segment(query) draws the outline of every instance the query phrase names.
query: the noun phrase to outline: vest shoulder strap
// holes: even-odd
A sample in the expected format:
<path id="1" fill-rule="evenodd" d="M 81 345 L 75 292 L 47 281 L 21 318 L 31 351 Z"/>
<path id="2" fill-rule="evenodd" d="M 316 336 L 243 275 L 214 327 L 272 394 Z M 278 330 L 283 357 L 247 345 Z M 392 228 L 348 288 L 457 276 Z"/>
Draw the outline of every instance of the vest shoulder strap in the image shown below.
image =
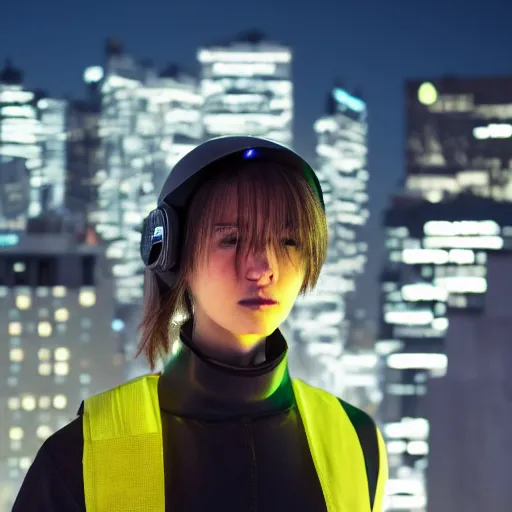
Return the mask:
<path id="1" fill-rule="evenodd" d="M 363 411 L 339 398 L 338 399 L 341 404 L 355 429 L 363 452 L 368 483 L 371 509 L 373 511 L 379 473 L 379 465 L 380 463 L 378 437 L 376 424 L 370 416 Z"/>

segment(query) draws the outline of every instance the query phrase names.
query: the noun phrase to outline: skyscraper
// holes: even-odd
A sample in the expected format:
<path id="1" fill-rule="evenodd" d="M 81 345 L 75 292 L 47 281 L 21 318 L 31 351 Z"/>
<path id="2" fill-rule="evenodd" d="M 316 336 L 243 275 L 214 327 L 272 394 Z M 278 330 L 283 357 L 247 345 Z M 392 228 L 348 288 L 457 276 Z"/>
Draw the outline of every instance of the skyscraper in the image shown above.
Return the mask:
<path id="1" fill-rule="evenodd" d="M 90 214 L 96 207 L 98 198 L 96 181 L 98 173 L 103 167 L 103 157 L 100 135 L 100 119 L 101 105 L 100 84 L 103 77 L 103 68 L 96 66 L 85 69 L 84 78 L 87 94 L 85 99 L 70 102 L 67 119 L 68 130 L 67 151 L 67 172 L 65 205 L 67 210 L 85 225 L 89 219 Z"/>
<path id="2" fill-rule="evenodd" d="M 41 129 L 42 165 L 41 174 L 43 181 L 41 188 L 41 212 L 50 211 L 64 208 L 65 204 L 66 173 L 67 161 L 67 112 L 68 104 L 66 100 L 43 97 L 39 99 L 37 104 Z"/>
<path id="3" fill-rule="evenodd" d="M 267 138 L 291 146 L 293 139 L 292 132 L 293 110 L 293 85 L 291 75 L 291 66 L 292 56 L 290 48 L 270 41 L 262 34 L 252 30 L 233 39 L 202 47 L 198 52 L 198 59 L 202 67 L 201 90 L 204 101 L 203 112 L 203 120 L 206 138 L 224 135 L 249 135 Z"/>
<path id="4" fill-rule="evenodd" d="M 512 186 L 511 182 L 512 164 L 512 76 L 471 78 L 450 77 L 421 81 L 417 80 L 406 82 L 406 131 L 407 135 L 406 156 L 406 188 L 422 195 L 432 202 L 440 201 L 444 197 L 454 195 L 464 191 L 498 200 L 512 200 Z"/>
<path id="5" fill-rule="evenodd" d="M 202 102 L 195 79 L 183 73 L 158 73 L 148 62 L 140 62 L 125 53 L 121 44 L 110 40 L 108 44 L 107 60 L 101 85 L 101 107 L 100 132 L 105 167 L 97 173 L 98 195 L 97 210 L 90 215 L 107 247 L 107 258 L 112 261 L 112 270 L 115 278 L 117 307 L 116 324 L 123 334 L 128 358 L 132 357 L 137 341 L 137 331 L 143 294 L 143 265 L 139 254 L 140 232 L 144 217 L 155 207 L 159 189 L 177 159 L 192 148 L 201 140 L 202 132 L 200 111 Z M 142 368 L 131 365 L 127 377 L 148 370 L 143 362 Z"/>
<path id="6" fill-rule="evenodd" d="M 29 172 L 30 192 L 28 217 L 36 217 L 43 211 L 62 207 L 64 202 L 66 157 L 66 101 L 47 97 L 40 91 L 28 91 L 23 88 L 23 73 L 8 61 L 0 73 L 0 156 L 23 159 L 25 165 Z"/>
<path id="7" fill-rule="evenodd" d="M 30 174 L 29 216 L 37 216 L 41 211 L 41 188 L 43 181 L 42 171 L 43 161 L 42 147 L 40 141 L 41 126 L 38 118 L 37 101 L 34 92 L 25 90 L 23 86 L 23 72 L 15 67 L 8 61 L 5 66 L 0 72 L 0 155 L 4 157 L 21 159 L 28 170 Z"/>
<path id="8" fill-rule="evenodd" d="M 336 394 L 346 396 L 351 385 L 359 387 L 364 380 L 370 387 L 376 387 L 376 379 L 364 379 L 353 376 L 357 363 L 357 351 L 341 353 L 348 339 L 347 309 L 352 307 L 355 294 L 357 277 L 364 272 L 367 248 L 361 232 L 369 216 L 367 205 L 368 200 L 367 183 L 369 175 L 367 168 L 367 109 L 364 101 L 340 87 L 334 87 L 328 96 L 327 113 L 315 122 L 314 128 L 317 135 L 317 172 L 324 194 L 329 233 L 329 246 L 327 260 L 322 270 L 316 292 L 307 297 L 299 298 L 291 314 L 287 326 L 301 360 L 291 365 L 299 375 Z M 366 353 L 364 367 L 367 372 L 371 353 Z M 350 393 L 358 394 L 354 388 Z M 369 365 L 374 368 L 376 361 Z"/>
<path id="9" fill-rule="evenodd" d="M 369 177 L 367 166 L 367 107 L 363 100 L 340 87 L 335 87 L 328 96 L 327 115 L 316 121 L 314 129 L 317 135 L 317 170 L 325 197 L 327 214 L 330 230 L 330 251 L 326 272 L 332 274 L 338 282 L 347 309 L 353 310 L 358 278 L 364 272 L 367 259 L 367 244 L 363 237 L 362 231 L 369 218 L 367 185 Z M 348 325 L 345 324 L 342 334 L 343 340 L 347 339 Z"/>
<path id="10" fill-rule="evenodd" d="M 30 191 L 30 178 L 25 159 L 18 157 L 13 157 L 0 155 L 0 232 L 8 232 L 12 233 L 25 231 L 28 217 L 28 210 Z"/>
<path id="11" fill-rule="evenodd" d="M 59 233 L 26 233 L 18 235 L 0 235 L 0 373 L 2 380 L 0 390 L 0 487 L 13 496 L 44 439 L 74 418 L 82 400 L 90 395 L 122 383 L 123 358 L 117 353 L 116 336 L 112 329 L 114 302 L 112 280 L 108 274 L 100 247 L 78 243 L 73 233 Z"/>
<path id="12" fill-rule="evenodd" d="M 375 347 L 385 362 L 384 395 L 379 415 L 389 451 L 391 510 L 425 511 L 427 503 L 425 475 L 429 450 L 429 421 L 425 404 L 425 396 L 429 380 L 445 376 L 448 362 L 444 347 L 444 341 L 450 322 L 450 311 L 461 310 L 473 315 L 481 313 L 485 305 L 487 286 L 487 265 L 488 253 L 512 250 L 512 203 L 496 201 L 468 194 L 462 195 L 434 204 L 426 200 L 408 197 L 398 198 L 386 213 L 384 223 L 386 234 L 387 257 L 381 278 L 381 317 L 379 339 Z"/>
<path id="13" fill-rule="evenodd" d="M 488 290 L 486 294 L 484 308 L 477 314 L 467 310 L 460 310 L 455 314 L 450 314 L 450 326 L 446 340 L 446 353 L 449 363 L 446 375 L 429 383 L 426 409 L 430 425 L 428 480 L 429 512 L 450 512 L 456 510 L 475 512 L 483 510 L 507 510 L 512 499 L 509 470 L 510 452 L 508 445 L 512 412 L 510 405 L 512 346 L 510 342 L 510 334 L 512 327 L 512 314 L 509 298 L 512 287 L 512 258 L 510 254 L 491 254 L 489 258 L 487 272 Z"/>
<path id="14" fill-rule="evenodd" d="M 393 510 L 425 511 L 427 504 L 425 476 L 429 447 L 429 425 L 424 398 L 429 380 L 445 374 L 448 361 L 444 349 L 444 340 L 449 324 L 449 312 L 453 307 L 476 313 L 482 309 L 487 288 L 487 252 L 506 250 L 511 245 L 509 219 L 512 209 L 511 173 L 512 169 L 512 77 L 485 77 L 475 78 L 445 77 L 431 80 L 413 80 L 406 83 L 406 153 L 405 192 L 395 197 L 385 216 L 387 258 L 381 277 L 381 323 L 377 348 L 385 361 L 384 398 L 381 408 L 381 420 L 386 424 L 384 431 L 390 454 L 390 493 Z"/>

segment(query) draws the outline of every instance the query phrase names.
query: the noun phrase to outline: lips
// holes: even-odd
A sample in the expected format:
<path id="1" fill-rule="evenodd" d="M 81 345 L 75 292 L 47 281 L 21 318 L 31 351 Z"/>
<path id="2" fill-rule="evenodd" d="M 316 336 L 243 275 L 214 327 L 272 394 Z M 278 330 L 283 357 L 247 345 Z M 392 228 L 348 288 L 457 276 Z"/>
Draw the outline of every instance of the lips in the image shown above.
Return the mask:
<path id="1" fill-rule="evenodd" d="M 244 305 L 261 306 L 265 305 L 269 306 L 278 304 L 278 302 L 271 299 L 263 298 L 256 298 L 252 299 L 246 299 L 239 301 L 239 304 Z"/>

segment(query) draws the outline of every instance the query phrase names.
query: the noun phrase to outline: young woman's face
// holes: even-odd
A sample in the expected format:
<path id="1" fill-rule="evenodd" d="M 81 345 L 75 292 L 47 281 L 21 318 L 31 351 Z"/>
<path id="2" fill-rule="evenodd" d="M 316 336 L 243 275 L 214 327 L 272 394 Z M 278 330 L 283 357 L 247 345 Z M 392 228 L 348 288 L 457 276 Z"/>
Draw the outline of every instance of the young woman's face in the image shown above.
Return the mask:
<path id="1" fill-rule="evenodd" d="M 223 217 L 215 229 L 208 252 L 208 260 L 198 264 L 188 282 L 194 300 L 195 333 L 201 340 L 218 344 L 232 343 L 234 349 L 247 352 L 263 339 L 274 332 L 287 317 L 293 306 L 303 283 L 304 272 L 299 253 L 294 242 L 283 233 L 283 241 L 291 258 L 284 257 L 279 261 L 269 248 L 265 253 L 241 255 L 239 262 L 238 276 L 235 265 L 238 209 L 236 194 L 229 200 Z M 245 300 L 259 298 L 272 299 L 276 304 L 266 306 L 250 307 L 240 302 Z"/>

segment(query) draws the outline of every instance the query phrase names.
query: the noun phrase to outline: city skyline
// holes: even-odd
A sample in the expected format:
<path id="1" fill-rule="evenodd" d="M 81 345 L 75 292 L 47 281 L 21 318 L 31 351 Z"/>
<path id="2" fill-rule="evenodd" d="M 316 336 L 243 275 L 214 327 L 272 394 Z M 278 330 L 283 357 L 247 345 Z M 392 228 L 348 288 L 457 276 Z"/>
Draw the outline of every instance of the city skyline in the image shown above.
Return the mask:
<path id="1" fill-rule="evenodd" d="M 342 6 L 333 0 L 319 0 L 314 11 L 297 5 L 292 11 L 283 3 L 260 2 L 249 18 L 243 6 L 229 0 L 223 3 L 222 15 L 218 22 L 212 23 L 217 14 L 215 6 L 192 2 L 162 6 L 152 2 L 141 5 L 112 2 L 106 5 L 93 0 L 62 23 L 62 13 L 67 8 L 61 0 L 45 3 L 44 9 L 28 6 L 34 16 L 26 17 L 26 10 L 19 5 L 9 7 L 4 16 L 5 28 L 0 35 L 1 56 L 12 58 L 13 63 L 26 71 L 27 87 L 41 87 L 56 95 L 81 93 L 83 69 L 99 62 L 105 37 L 115 33 L 124 40 L 129 51 L 137 56 L 152 58 L 161 68 L 172 60 L 187 67 L 194 66 L 197 48 L 212 41 L 222 40 L 248 28 L 259 27 L 273 39 L 293 47 L 296 115 L 295 128 L 298 150 L 311 160 L 314 154 L 313 122 L 324 109 L 325 95 L 335 77 L 345 78 L 348 90 L 360 85 L 369 110 L 370 219 L 367 237 L 371 240 L 368 269 L 362 287 L 372 317 L 377 318 L 377 296 L 376 285 L 384 240 L 380 228 L 380 213 L 386 205 L 390 193 L 396 188 L 404 167 L 403 150 L 403 83 L 407 78 L 450 75 L 496 75 L 512 73 L 506 52 L 512 37 L 506 25 L 510 8 L 493 0 L 482 11 L 477 4 L 430 2 L 428 10 L 421 5 L 375 2 Z"/>

